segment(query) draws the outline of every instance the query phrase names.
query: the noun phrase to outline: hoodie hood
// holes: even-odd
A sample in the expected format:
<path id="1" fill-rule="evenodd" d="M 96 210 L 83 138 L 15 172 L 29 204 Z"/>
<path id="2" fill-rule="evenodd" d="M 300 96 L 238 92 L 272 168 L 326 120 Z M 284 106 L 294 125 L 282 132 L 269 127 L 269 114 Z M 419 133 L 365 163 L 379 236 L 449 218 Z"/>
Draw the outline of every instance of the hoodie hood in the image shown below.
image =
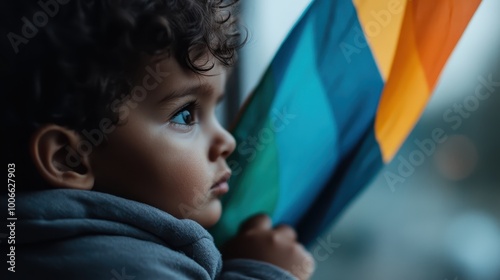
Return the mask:
<path id="1" fill-rule="evenodd" d="M 163 211 L 145 204 L 104 193 L 89 191 L 60 189 L 34 192 L 20 193 L 16 196 L 16 246 L 23 248 L 31 248 L 41 245 L 73 240 L 85 236 L 105 237 L 114 236 L 127 237 L 131 240 L 151 242 L 163 246 L 155 246 L 161 248 L 167 247 L 189 257 L 205 269 L 212 278 L 220 271 L 222 264 L 220 254 L 213 242 L 212 236 L 200 225 L 192 220 L 178 219 Z"/>

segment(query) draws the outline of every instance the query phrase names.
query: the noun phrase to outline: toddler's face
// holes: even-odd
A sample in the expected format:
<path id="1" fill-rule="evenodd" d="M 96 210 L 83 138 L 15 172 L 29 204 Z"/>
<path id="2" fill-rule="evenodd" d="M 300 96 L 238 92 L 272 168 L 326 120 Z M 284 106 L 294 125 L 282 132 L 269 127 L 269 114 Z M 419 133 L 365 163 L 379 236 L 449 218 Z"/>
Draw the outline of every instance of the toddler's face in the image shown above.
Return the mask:
<path id="1" fill-rule="evenodd" d="M 139 87 L 132 91 L 131 99 L 118 106 L 119 102 L 111 103 L 112 110 L 119 112 L 120 123 L 114 131 L 108 135 L 108 143 L 98 147 L 91 155 L 91 164 L 96 180 L 96 189 L 111 193 L 151 205 L 167 212 L 178 218 L 189 218 L 208 228 L 217 222 L 221 214 L 221 205 L 219 197 L 227 191 L 226 182 L 230 175 L 226 159 L 235 149 L 235 140 L 219 123 L 215 116 L 215 109 L 222 96 L 226 79 L 226 70 L 218 64 L 204 76 L 182 68 L 174 58 L 168 58 L 155 63 L 149 64 L 137 80 Z"/>

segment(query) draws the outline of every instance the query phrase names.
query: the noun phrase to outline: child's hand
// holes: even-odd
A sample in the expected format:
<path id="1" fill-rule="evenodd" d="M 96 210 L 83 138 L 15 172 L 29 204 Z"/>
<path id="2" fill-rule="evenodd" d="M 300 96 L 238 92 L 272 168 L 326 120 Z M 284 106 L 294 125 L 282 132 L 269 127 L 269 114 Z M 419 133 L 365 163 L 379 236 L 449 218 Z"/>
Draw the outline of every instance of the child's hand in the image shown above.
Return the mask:
<path id="1" fill-rule="evenodd" d="M 296 241 L 296 232 L 291 227 L 284 225 L 279 225 L 273 229 L 271 221 L 269 217 L 261 214 L 250 218 L 242 224 L 236 237 L 226 243 L 223 250 L 223 257 L 226 259 L 241 258 L 252 259 L 260 261 L 268 262 L 288 271 L 300 279 L 309 279 L 313 272 L 315 267 L 314 260 L 310 253 L 306 251 L 304 247 Z"/>

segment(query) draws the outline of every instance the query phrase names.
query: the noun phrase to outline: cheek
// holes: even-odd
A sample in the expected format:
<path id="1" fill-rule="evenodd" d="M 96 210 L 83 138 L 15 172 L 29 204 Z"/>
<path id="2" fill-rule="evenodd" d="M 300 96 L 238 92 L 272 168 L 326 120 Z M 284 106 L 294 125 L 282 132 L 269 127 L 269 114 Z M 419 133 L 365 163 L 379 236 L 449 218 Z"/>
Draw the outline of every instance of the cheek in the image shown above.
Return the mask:
<path id="1" fill-rule="evenodd" d="M 193 188 L 202 184 L 207 180 L 207 159 L 204 152 L 200 149 L 200 145 L 194 142 L 176 139 L 173 137 L 159 136 L 149 144 L 148 155 L 143 159 L 148 162 L 143 163 L 156 172 L 154 178 L 161 179 L 170 185 L 174 185 L 189 187 Z"/>
<path id="2" fill-rule="evenodd" d="M 212 181 L 208 166 L 208 159 L 202 149 L 202 143 L 198 143 L 184 139 L 178 139 L 163 132 L 153 131 L 146 126 L 136 127 L 129 123 L 110 138 L 109 144 L 100 155 L 102 173 L 98 180 L 104 183 L 106 188 L 114 186 L 113 192 L 117 194 L 155 206 L 173 214 L 178 210 L 178 206 L 182 203 L 192 205 L 200 197 L 204 196 L 211 185 Z"/>
<path id="3" fill-rule="evenodd" d="M 209 192 L 212 182 L 211 174 L 209 172 L 207 161 L 203 159 L 204 152 L 198 150 L 195 146 L 173 141 L 169 141 L 162 146 L 161 152 L 157 152 L 148 157 L 150 161 L 144 164 L 155 171 L 146 173 L 150 176 L 149 180 L 151 184 L 151 193 L 147 195 L 146 202 L 159 208 L 179 218 L 189 218 L 186 215 L 186 209 L 197 209 L 204 206 L 209 196 Z"/>

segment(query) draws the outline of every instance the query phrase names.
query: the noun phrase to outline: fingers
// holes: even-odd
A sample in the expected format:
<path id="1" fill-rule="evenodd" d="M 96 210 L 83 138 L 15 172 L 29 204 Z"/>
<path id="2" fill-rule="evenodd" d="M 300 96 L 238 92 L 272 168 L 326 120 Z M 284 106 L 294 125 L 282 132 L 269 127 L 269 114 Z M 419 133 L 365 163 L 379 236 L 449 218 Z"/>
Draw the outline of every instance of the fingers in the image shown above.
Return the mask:
<path id="1" fill-rule="evenodd" d="M 239 231 L 240 232 L 245 232 L 251 229 L 270 230 L 272 227 L 272 222 L 270 218 L 267 215 L 263 214 L 258 214 L 248 219 L 240 226 Z"/>
<path id="2" fill-rule="evenodd" d="M 286 238 L 294 241 L 297 239 L 297 235 L 295 230 L 291 227 L 287 225 L 282 224 L 275 227 L 275 231 Z"/>
<path id="3" fill-rule="evenodd" d="M 273 228 L 271 219 L 267 215 L 259 214 L 249 218 L 241 225 L 237 236 L 233 238 L 227 246 L 223 253 L 227 258 L 245 258 L 254 259 L 270 263 L 280 267 L 290 272 L 299 279 L 309 279 L 313 273 L 315 268 L 315 263 L 311 254 L 297 240 L 297 233 L 292 227 L 282 224 Z"/>
<path id="4" fill-rule="evenodd" d="M 240 233 L 245 232 L 252 229 L 253 230 L 257 229 L 258 230 L 272 230 L 272 221 L 267 215 L 263 214 L 258 214 L 246 220 L 240 227 L 239 231 Z M 275 227 L 274 230 L 275 232 L 286 239 L 295 241 L 297 238 L 297 234 L 293 228 L 284 224 L 282 224 Z"/>

